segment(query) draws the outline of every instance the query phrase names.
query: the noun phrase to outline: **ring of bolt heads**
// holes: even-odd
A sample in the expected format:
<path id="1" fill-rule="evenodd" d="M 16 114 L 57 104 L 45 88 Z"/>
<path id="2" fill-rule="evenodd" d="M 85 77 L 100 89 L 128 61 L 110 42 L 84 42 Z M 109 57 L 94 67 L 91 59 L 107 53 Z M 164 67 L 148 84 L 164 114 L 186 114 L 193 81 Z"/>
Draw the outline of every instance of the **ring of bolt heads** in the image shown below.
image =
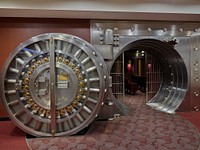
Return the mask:
<path id="1" fill-rule="evenodd" d="M 32 74 L 39 66 L 49 62 L 49 56 L 39 56 L 37 60 L 35 59 L 32 60 L 29 65 L 28 64 L 25 70 L 22 74 L 22 89 L 20 92 L 20 96 L 24 97 L 25 98 L 25 102 L 24 106 L 28 109 L 29 109 L 31 113 L 39 116 L 43 118 L 51 118 L 50 111 L 51 110 L 47 109 L 41 107 L 32 99 L 30 90 L 29 89 L 29 82 Z M 84 86 L 85 88 L 85 84 L 83 74 L 81 74 L 81 71 L 80 66 L 73 63 L 73 59 L 70 60 L 63 56 L 57 56 L 56 58 L 56 62 L 59 62 L 69 67 L 73 70 L 77 77 L 79 82 L 78 81 L 78 86 L 79 88 L 76 96 L 74 100 L 67 106 L 63 108 L 56 110 L 56 114 L 57 118 L 63 118 L 71 115 L 82 106 L 83 101 L 86 96 L 84 95 L 85 91 Z"/>

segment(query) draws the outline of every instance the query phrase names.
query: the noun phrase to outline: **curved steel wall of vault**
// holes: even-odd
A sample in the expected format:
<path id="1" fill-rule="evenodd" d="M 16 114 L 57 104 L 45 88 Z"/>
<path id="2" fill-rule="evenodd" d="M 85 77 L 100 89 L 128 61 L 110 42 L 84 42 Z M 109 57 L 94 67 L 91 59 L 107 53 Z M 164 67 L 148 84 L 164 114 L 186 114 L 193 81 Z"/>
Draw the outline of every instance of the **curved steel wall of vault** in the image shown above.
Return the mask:
<path id="1" fill-rule="evenodd" d="M 147 104 L 148 105 L 155 109 L 165 112 L 170 113 L 174 113 L 175 111 L 179 106 L 183 100 L 186 94 L 188 86 L 188 77 L 187 70 L 185 64 L 183 60 L 179 54 L 172 46 L 165 42 L 159 40 L 153 39 L 140 39 L 142 40 L 137 40 L 127 45 L 123 48 L 122 49 L 116 57 L 116 58 L 121 54 L 126 51 L 131 50 L 137 50 L 139 49 L 145 51 L 150 54 L 154 56 L 159 62 L 160 63 L 162 68 L 163 68 L 163 81 L 161 85 L 160 89 L 157 93 Z"/>

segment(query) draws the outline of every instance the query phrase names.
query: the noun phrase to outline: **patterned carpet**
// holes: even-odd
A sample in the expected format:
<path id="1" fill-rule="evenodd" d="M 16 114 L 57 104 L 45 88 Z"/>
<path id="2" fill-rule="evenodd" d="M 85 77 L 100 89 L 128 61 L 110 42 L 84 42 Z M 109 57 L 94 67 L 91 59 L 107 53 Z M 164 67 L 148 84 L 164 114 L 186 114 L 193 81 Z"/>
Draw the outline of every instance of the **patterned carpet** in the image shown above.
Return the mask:
<path id="1" fill-rule="evenodd" d="M 72 150 L 70 149 L 77 150 L 157 150 L 198 150 L 200 143 L 200 136 L 198 131 L 190 122 L 183 118 L 177 115 L 171 115 L 156 111 L 145 105 L 144 100 L 144 96 L 139 95 L 131 96 L 127 95 L 125 103 L 132 107 L 132 111 L 130 117 L 123 116 L 112 121 L 95 121 L 91 126 L 88 132 L 84 135 L 63 137 L 47 138 L 28 138 L 27 143 L 30 149 L 34 150 L 39 149 L 44 150 L 48 149 L 49 150 Z"/>

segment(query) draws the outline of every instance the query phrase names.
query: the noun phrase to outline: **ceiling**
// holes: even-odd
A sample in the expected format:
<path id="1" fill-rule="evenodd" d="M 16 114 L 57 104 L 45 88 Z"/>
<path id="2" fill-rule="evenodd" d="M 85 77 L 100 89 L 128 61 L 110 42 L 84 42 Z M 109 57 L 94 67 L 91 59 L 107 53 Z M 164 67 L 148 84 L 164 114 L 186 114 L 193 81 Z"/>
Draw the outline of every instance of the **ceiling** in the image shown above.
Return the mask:
<path id="1" fill-rule="evenodd" d="M 200 0 L 175 0 L 177 1 L 171 0 L 166 1 L 160 0 L 122 0 L 124 1 L 118 0 L 100 0 L 102 1 L 96 0 L 16 0 L 0 0 L 0 17 L 29 17 L 52 18 L 77 18 L 100 19 L 126 19 L 149 20 L 162 20 L 162 16 L 166 20 L 179 20 L 183 21 L 187 20 L 192 21 L 200 21 Z M 162 14 L 161 16 L 157 14 Z"/>

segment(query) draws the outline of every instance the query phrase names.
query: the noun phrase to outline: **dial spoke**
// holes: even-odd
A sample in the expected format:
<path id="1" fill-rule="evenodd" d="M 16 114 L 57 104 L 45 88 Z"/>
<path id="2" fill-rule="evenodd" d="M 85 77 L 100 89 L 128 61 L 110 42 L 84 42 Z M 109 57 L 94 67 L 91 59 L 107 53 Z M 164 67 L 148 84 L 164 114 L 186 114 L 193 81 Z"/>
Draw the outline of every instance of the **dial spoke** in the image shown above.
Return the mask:
<path id="1" fill-rule="evenodd" d="M 23 65 L 25 63 L 23 59 L 19 58 L 16 58 L 16 60 L 19 64 Z"/>
<path id="2" fill-rule="evenodd" d="M 37 52 L 41 52 L 41 50 L 40 46 L 36 43 L 35 42 L 34 46 Z"/>
<path id="3" fill-rule="evenodd" d="M 88 73 L 93 71 L 96 70 L 96 66 L 92 66 L 94 67 L 89 68 L 86 70 Z"/>
<path id="4" fill-rule="evenodd" d="M 90 58 L 88 57 L 84 59 L 81 63 L 84 65 L 88 62 L 89 62 Z"/>
<path id="5" fill-rule="evenodd" d="M 92 98 L 88 97 L 88 101 L 92 103 L 96 104 L 98 101 Z"/>
<path id="6" fill-rule="evenodd" d="M 19 73 L 19 70 L 15 68 L 11 67 L 10 66 L 9 70 L 14 73 Z"/>
<path id="7" fill-rule="evenodd" d="M 83 109 L 84 110 L 88 113 L 91 114 L 93 112 L 86 106 L 84 106 Z"/>

